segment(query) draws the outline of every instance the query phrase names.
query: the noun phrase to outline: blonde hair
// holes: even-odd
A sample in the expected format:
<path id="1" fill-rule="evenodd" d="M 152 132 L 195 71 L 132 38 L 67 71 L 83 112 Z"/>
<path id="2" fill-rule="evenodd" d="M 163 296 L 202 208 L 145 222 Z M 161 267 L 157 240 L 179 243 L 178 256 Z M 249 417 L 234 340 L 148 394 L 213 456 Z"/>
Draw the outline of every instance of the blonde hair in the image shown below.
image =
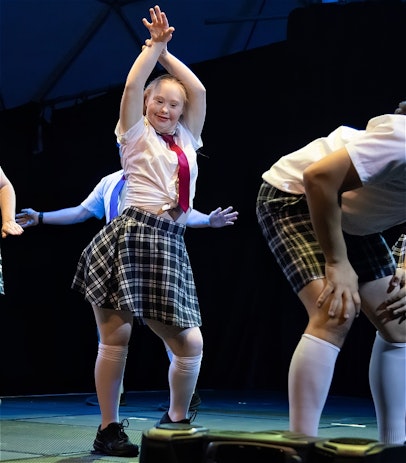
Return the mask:
<path id="1" fill-rule="evenodd" d="M 188 95 L 187 90 L 181 80 L 174 76 L 170 74 L 162 74 L 149 82 L 145 88 L 144 93 L 144 116 L 146 112 L 146 101 L 153 90 L 155 90 L 158 85 L 163 81 L 167 81 L 172 82 L 178 84 L 183 95 L 183 102 L 185 107 L 188 102 Z"/>

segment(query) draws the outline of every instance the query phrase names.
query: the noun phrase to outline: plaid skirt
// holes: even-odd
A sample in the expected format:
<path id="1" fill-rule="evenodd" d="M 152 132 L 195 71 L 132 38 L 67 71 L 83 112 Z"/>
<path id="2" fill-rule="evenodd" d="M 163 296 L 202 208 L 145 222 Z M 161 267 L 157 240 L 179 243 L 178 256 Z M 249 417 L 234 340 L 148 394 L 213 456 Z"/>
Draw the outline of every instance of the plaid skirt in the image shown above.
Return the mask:
<path id="1" fill-rule="evenodd" d="M 159 217 L 131 206 L 103 228 L 82 252 L 72 284 L 72 289 L 81 292 L 87 301 L 102 308 L 131 311 L 141 325 L 143 318 L 152 319 L 171 325 L 187 328 L 201 325 L 201 317 L 193 274 L 184 240 L 185 226 Z"/>
<path id="2" fill-rule="evenodd" d="M 324 278 L 325 259 L 313 229 L 307 202 L 305 194 L 297 195 L 284 192 L 272 186 L 266 182 L 263 182 L 258 192 L 256 208 L 257 219 L 268 245 L 289 282 L 296 293 L 313 280 Z M 392 253 L 383 236 L 379 233 L 363 236 L 357 236 L 344 233 L 349 261 L 357 274 L 359 283 L 376 280 L 394 274 L 396 266 Z"/>

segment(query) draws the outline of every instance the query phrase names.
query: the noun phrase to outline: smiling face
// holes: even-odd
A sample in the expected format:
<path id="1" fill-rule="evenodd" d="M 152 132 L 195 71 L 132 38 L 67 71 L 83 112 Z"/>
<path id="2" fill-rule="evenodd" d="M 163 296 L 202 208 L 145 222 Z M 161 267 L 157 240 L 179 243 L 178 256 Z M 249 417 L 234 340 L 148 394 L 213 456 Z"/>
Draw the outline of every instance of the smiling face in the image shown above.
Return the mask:
<path id="1" fill-rule="evenodd" d="M 167 134 L 173 133 L 182 114 L 185 103 L 185 93 L 183 87 L 177 82 L 173 80 L 166 80 L 164 79 L 159 81 L 146 90 L 145 99 L 145 113 L 148 120 L 157 132 Z"/>

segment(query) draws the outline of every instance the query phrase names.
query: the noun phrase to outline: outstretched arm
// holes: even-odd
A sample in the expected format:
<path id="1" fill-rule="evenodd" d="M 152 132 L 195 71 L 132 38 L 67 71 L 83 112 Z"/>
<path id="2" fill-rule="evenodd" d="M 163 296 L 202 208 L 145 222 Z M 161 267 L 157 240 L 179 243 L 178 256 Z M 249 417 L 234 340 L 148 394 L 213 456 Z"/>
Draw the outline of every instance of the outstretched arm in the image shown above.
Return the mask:
<path id="1" fill-rule="evenodd" d="M 81 223 L 95 216 L 91 212 L 81 205 L 74 207 L 66 208 L 54 211 L 42 212 L 42 223 L 52 225 L 67 225 Z M 26 228 L 38 225 L 39 223 L 39 217 L 40 213 L 31 208 L 21 209 L 20 213 L 16 214 L 16 221 L 22 228 Z"/>
<path id="2" fill-rule="evenodd" d="M 230 206 L 225 209 L 224 210 L 220 207 L 213 211 L 209 214 L 205 214 L 193 208 L 189 215 L 187 220 L 186 225 L 191 228 L 203 228 L 207 227 L 216 228 L 221 228 L 227 226 L 234 225 L 234 223 L 238 217 L 238 211 L 233 211 L 233 207 Z"/>

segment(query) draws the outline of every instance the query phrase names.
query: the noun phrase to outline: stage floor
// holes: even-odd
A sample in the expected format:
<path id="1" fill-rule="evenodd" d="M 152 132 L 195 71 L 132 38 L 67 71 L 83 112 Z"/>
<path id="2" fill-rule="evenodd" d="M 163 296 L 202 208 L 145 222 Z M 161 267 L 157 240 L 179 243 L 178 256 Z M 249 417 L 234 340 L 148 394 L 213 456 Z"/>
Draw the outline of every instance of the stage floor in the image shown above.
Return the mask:
<path id="1" fill-rule="evenodd" d="M 2 397 L 0 408 L 1 417 L 0 426 L 0 461 L 17 463 L 46 463 L 139 462 L 138 458 L 111 457 L 91 454 L 92 446 L 99 423 L 99 406 L 88 406 L 85 400 L 94 394 L 66 394 L 60 395 L 9 397 Z M 287 398 L 280 393 L 269 391 L 238 391 L 198 390 L 203 401 L 193 424 L 204 426 L 210 430 L 243 431 L 288 430 L 288 407 Z M 325 439 L 341 437 L 377 439 L 376 421 L 372 401 L 366 398 L 340 397 L 332 396 L 328 401 L 321 420 L 319 437 Z M 153 427 L 163 414 L 158 406 L 168 400 L 168 391 L 138 391 L 126 393 L 126 405 L 120 408 L 121 419 L 128 418 L 129 426 L 126 431 L 133 443 L 140 444 L 143 432 Z"/>

